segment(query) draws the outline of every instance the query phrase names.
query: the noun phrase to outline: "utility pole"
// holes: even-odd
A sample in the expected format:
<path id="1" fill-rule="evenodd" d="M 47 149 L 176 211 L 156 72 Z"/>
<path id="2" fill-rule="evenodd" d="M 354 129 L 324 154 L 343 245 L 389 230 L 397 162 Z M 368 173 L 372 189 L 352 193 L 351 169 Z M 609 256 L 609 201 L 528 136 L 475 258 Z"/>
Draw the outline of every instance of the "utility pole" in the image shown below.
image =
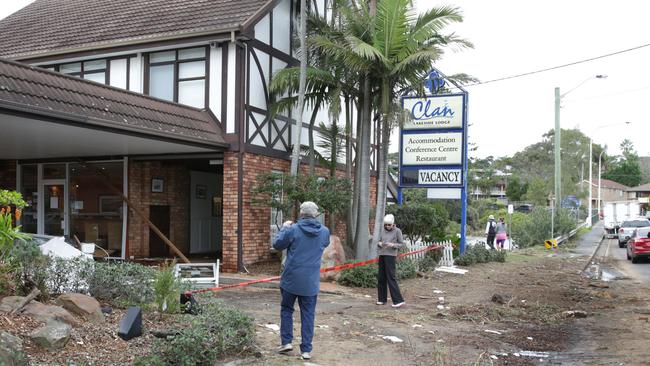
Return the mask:
<path id="1" fill-rule="evenodd" d="M 555 175 L 555 188 L 554 192 L 555 198 L 555 207 L 560 207 L 561 199 L 561 139 L 560 116 L 560 103 L 561 99 L 560 92 L 560 88 L 556 86 L 555 91 L 555 124 L 554 139 Z"/>

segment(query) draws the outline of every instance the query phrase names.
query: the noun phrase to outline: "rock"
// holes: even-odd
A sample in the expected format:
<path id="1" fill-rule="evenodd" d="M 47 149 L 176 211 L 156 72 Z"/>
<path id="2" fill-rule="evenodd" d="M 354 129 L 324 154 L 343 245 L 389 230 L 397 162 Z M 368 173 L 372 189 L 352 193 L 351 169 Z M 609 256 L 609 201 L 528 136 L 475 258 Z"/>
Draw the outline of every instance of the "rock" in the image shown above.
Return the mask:
<path id="1" fill-rule="evenodd" d="M 78 326 L 79 323 L 75 317 L 62 307 L 53 305 L 46 305 L 32 300 L 28 305 L 25 306 L 23 313 L 35 317 L 35 318 L 46 322 L 54 320 L 63 322 L 72 326 Z"/>
<path id="2" fill-rule="evenodd" d="M 62 306 L 67 310 L 88 320 L 95 323 L 101 323 L 105 321 L 104 315 L 101 310 L 101 307 L 98 301 L 92 297 L 83 294 L 75 293 L 67 293 L 57 297 L 56 303 Z"/>
<path id="3" fill-rule="evenodd" d="M 23 351 L 22 345 L 22 341 L 20 338 L 16 337 L 9 333 L 0 330 L 0 365 L 15 366 L 22 366 L 27 364 L 27 359 Z"/>
<path id="4" fill-rule="evenodd" d="M 650 315 L 650 308 L 637 308 L 633 310 L 635 311 L 634 312 L 639 314 L 646 315 Z"/>
<path id="5" fill-rule="evenodd" d="M 66 345 L 70 338 L 71 326 L 65 323 L 54 321 L 50 321 L 43 327 L 36 330 L 30 334 L 30 337 L 34 342 L 47 349 L 52 350 L 62 349 Z"/>
<path id="6" fill-rule="evenodd" d="M 500 304 L 505 304 L 511 300 L 512 298 L 512 296 L 508 295 L 494 294 L 491 299 L 491 301 Z"/>
<path id="7" fill-rule="evenodd" d="M 25 297 L 17 296 L 8 296 L 0 300 L 0 312 L 4 313 L 8 313 L 17 308 L 24 298 Z"/>
<path id="8" fill-rule="evenodd" d="M 570 311 L 566 311 L 563 313 L 567 316 L 565 317 L 583 318 L 586 318 L 588 315 L 588 313 L 584 311 L 578 310 L 572 310 Z"/>
<path id="9" fill-rule="evenodd" d="M 325 250 L 322 257 L 321 262 L 321 268 L 326 268 L 339 265 L 344 264 L 346 260 L 345 256 L 345 252 L 340 239 L 338 236 L 332 235 L 330 238 L 330 244 Z M 320 274 L 321 280 L 325 281 L 329 281 L 336 280 L 340 274 L 340 271 L 332 271 Z"/>

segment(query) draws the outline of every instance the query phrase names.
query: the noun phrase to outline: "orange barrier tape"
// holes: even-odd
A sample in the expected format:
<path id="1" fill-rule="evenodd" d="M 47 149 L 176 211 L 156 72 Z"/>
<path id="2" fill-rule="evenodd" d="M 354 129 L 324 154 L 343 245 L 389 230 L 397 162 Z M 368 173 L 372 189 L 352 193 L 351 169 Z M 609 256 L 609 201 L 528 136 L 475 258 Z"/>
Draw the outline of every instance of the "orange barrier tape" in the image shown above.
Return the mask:
<path id="1" fill-rule="evenodd" d="M 255 284 L 272 282 L 280 280 L 282 276 L 276 276 L 268 278 L 244 282 L 236 284 L 225 285 L 211 288 L 187 291 L 186 294 L 192 294 L 212 292 L 218 292 L 227 289 L 249 286 Z M 340 265 L 321 269 L 319 273 L 324 273 L 333 271 L 337 271 L 373 264 L 378 262 L 378 258 L 374 259 Z M 406 253 L 399 254 L 398 257 L 400 258 L 430 251 L 442 248 L 440 244 L 422 249 Z"/>

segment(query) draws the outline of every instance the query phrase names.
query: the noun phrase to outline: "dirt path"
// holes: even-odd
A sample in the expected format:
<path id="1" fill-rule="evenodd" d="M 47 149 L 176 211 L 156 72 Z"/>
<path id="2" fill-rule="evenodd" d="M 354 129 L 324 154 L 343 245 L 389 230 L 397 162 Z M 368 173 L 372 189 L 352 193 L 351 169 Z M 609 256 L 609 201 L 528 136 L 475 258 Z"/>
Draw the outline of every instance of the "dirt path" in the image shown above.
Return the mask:
<path id="1" fill-rule="evenodd" d="M 638 307 L 648 307 L 649 288 L 622 282 L 610 283 L 590 282 L 578 274 L 587 261 L 584 257 L 549 257 L 538 253 L 534 255 L 514 255 L 507 264 L 483 264 L 472 267 L 467 275 L 437 274 L 429 279 L 416 279 L 403 282 L 402 287 L 408 306 L 399 310 L 375 305 L 374 289 L 346 289 L 347 295 L 320 294 L 318 307 L 312 364 L 325 365 L 465 365 L 484 364 L 532 365 L 540 363 L 558 365 L 583 365 L 644 364 L 650 355 L 646 342 L 650 331 L 648 323 L 639 321 Z M 279 292 L 274 289 L 248 288 L 219 294 L 219 298 L 247 311 L 255 317 L 257 326 L 257 342 L 261 350 L 261 358 L 242 360 L 239 365 L 303 365 L 296 351 L 290 356 L 277 355 L 272 351 L 279 343 L 279 333 L 265 328 L 263 324 L 279 324 Z M 584 311 L 588 317 L 583 319 L 568 317 L 564 311 Z M 381 336 L 399 337 L 403 342 L 394 344 Z M 504 303 L 499 305 L 491 300 L 494 294 L 501 295 Z M 293 326 L 298 331 L 293 345 L 299 344 L 299 320 Z M 541 352 L 535 357 L 527 357 L 523 351 Z"/>

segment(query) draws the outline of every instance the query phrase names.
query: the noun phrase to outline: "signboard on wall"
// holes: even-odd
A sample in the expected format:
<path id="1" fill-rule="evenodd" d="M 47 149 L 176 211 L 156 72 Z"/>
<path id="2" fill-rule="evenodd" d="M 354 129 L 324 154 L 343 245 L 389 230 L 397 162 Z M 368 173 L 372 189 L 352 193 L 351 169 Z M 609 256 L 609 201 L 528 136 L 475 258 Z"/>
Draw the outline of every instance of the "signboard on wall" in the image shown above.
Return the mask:
<path id="1" fill-rule="evenodd" d="M 403 100 L 403 107 L 409 114 L 411 118 L 404 123 L 403 130 L 409 130 L 418 129 L 463 128 L 463 109 L 464 95 L 443 95 L 434 97 L 405 97 Z"/>
<path id="2" fill-rule="evenodd" d="M 451 188 L 464 188 L 464 174 L 463 170 L 466 152 L 465 105 L 466 94 L 450 94 L 421 97 L 406 97 L 402 98 L 402 104 L 409 117 L 404 123 L 400 132 L 400 187 Z"/>

